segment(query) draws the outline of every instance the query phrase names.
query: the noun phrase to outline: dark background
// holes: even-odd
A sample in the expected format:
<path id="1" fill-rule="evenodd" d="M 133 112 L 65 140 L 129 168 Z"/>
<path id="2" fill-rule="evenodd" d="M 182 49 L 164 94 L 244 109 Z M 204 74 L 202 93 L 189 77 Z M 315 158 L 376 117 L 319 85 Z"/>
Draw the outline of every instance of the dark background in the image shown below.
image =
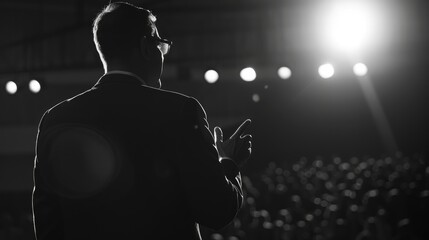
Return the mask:
<path id="1" fill-rule="evenodd" d="M 407 154 L 426 153 L 429 141 L 428 114 L 429 73 L 428 48 L 428 2 L 422 0 L 400 1 L 383 1 L 387 24 L 385 29 L 374 36 L 381 44 L 353 59 L 323 49 L 318 42 L 317 25 L 320 7 L 328 1 L 258 0 L 215 1 L 187 0 L 128 1 L 152 10 L 158 19 L 157 25 L 161 36 L 174 41 L 170 54 L 166 56 L 162 88 L 184 93 L 196 97 L 205 108 L 211 127 L 218 125 L 224 128 L 225 135 L 229 135 L 246 117 L 253 120 L 250 132 L 254 136 L 252 157 L 244 172 L 250 175 L 256 173 L 271 160 L 287 165 L 302 156 L 338 156 L 346 157 L 371 155 L 375 157 L 400 151 Z M 39 119 L 48 108 L 91 87 L 102 74 L 102 67 L 92 42 L 91 21 L 108 1 L 94 0 L 90 1 L 76 0 L 53 1 L 1 0 L 0 6 L 0 211 L 29 211 L 34 153 L 34 144 Z M 370 82 L 386 117 L 392 137 L 384 138 L 371 111 L 361 81 Z M 317 67 L 325 61 L 333 62 L 337 71 L 332 79 L 324 80 L 318 76 Z M 364 61 L 369 69 L 369 77 L 360 80 L 352 74 L 352 66 L 357 61 Z M 257 78 L 252 82 L 243 82 L 239 76 L 240 69 L 249 66 L 255 67 Z M 204 81 L 204 71 L 212 68 L 217 69 L 221 78 L 213 85 Z M 36 94 L 27 91 L 26 84 L 33 77 L 43 82 L 41 93 Z M 281 79 L 275 74 L 280 65 L 292 68 L 292 78 L 285 80 Z M 15 80 L 20 88 L 16 94 L 10 95 L 4 89 L 4 83 Z M 251 99 L 256 93 L 260 97 L 258 103 Z"/>

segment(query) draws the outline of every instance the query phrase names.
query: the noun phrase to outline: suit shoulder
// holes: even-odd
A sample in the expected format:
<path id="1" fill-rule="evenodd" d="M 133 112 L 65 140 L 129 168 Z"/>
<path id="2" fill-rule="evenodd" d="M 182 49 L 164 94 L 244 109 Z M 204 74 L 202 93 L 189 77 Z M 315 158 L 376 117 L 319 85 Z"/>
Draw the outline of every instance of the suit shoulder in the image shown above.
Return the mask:
<path id="1" fill-rule="evenodd" d="M 185 95 L 185 94 L 169 90 L 153 88 L 149 87 L 148 88 L 161 98 L 173 105 L 179 104 L 182 105 L 186 104 L 197 105 L 201 106 L 201 105 L 197 99 L 191 96 Z"/>
<path id="2" fill-rule="evenodd" d="M 158 102 L 164 103 L 166 108 L 171 110 L 179 114 L 192 115 L 198 116 L 201 118 L 206 118 L 207 114 L 204 108 L 201 104 L 196 98 L 180 93 L 173 91 L 161 89 L 151 88 L 154 91 L 156 91 L 159 100 Z"/>
<path id="3" fill-rule="evenodd" d="M 82 96 L 86 94 L 92 90 L 90 89 L 89 89 L 72 97 L 59 102 L 45 111 L 42 117 L 42 120 L 48 116 L 48 115 L 52 116 L 58 114 L 69 107 L 71 103 L 74 99 L 78 99 Z"/>
<path id="4" fill-rule="evenodd" d="M 57 110 L 67 106 L 71 102 L 73 102 L 76 98 L 76 100 L 81 98 L 82 97 L 86 95 L 94 89 L 89 89 L 87 90 L 82 92 L 74 96 L 59 102 L 49 109 L 48 108 L 48 112 Z"/>

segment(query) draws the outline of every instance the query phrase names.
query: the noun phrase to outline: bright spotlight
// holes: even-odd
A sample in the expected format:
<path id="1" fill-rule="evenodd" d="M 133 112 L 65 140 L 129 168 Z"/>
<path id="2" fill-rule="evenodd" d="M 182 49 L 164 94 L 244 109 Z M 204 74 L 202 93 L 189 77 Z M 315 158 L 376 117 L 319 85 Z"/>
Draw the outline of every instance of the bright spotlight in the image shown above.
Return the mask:
<path id="1" fill-rule="evenodd" d="M 366 75 L 368 71 L 367 66 L 365 64 L 361 63 L 358 63 L 353 66 L 353 71 L 355 75 L 361 77 Z"/>
<path id="2" fill-rule="evenodd" d="M 253 81 L 256 79 L 256 73 L 254 69 L 250 67 L 249 67 L 242 69 L 240 73 L 240 77 L 243 78 L 241 79 L 248 82 Z"/>
<path id="3" fill-rule="evenodd" d="M 209 83 L 215 83 L 219 78 L 219 74 L 214 70 L 209 70 L 205 72 L 204 76 L 205 80 Z"/>
<path id="4" fill-rule="evenodd" d="M 285 67 L 280 67 L 278 70 L 278 76 L 282 79 L 288 79 L 290 78 L 292 73 L 290 69 L 291 68 Z"/>
<path id="5" fill-rule="evenodd" d="M 39 93 L 41 89 L 41 84 L 36 80 L 34 79 L 30 81 L 28 85 L 30 91 L 34 93 Z"/>
<path id="6" fill-rule="evenodd" d="M 10 94 L 12 95 L 16 93 L 18 89 L 18 87 L 16 83 L 12 81 L 8 81 L 5 86 L 6 91 Z"/>
<path id="7" fill-rule="evenodd" d="M 335 71 L 333 65 L 329 63 L 326 63 L 321 65 L 318 70 L 320 76 L 325 79 L 331 78 L 334 75 Z"/>
<path id="8" fill-rule="evenodd" d="M 327 14 L 322 29 L 327 44 L 334 49 L 344 51 L 350 53 L 357 53 L 365 47 L 366 47 L 379 38 L 379 29 L 381 12 L 373 4 L 367 1 L 348 0 L 350 1 L 337 0 L 339 1 L 332 1 L 323 12 Z"/>

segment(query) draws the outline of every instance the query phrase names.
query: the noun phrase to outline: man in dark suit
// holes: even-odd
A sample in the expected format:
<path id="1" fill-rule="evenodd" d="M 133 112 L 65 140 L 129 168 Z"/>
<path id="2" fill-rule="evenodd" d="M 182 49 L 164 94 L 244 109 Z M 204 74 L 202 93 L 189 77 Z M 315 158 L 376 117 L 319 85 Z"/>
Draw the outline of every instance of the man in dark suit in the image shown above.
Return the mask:
<path id="1" fill-rule="evenodd" d="M 93 30 L 95 44 L 102 60 L 105 72 L 92 89 L 60 103 L 46 112 L 40 121 L 37 141 L 34 174 L 33 208 L 35 233 L 38 240 L 87 239 L 201 239 L 198 224 L 218 230 L 232 221 L 242 204 L 243 198 L 240 168 L 251 155 L 251 135 L 243 135 L 251 121 L 247 119 L 228 140 L 223 141 L 222 130 L 216 126 L 213 136 L 209 129 L 204 110 L 196 99 L 181 94 L 160 89 L 164 55 L 168 52 L 171 42 L 160 38 L 155 23 L 156 19 L 150 11 L 124 3 L 111 3 L 95 18 Z"/>

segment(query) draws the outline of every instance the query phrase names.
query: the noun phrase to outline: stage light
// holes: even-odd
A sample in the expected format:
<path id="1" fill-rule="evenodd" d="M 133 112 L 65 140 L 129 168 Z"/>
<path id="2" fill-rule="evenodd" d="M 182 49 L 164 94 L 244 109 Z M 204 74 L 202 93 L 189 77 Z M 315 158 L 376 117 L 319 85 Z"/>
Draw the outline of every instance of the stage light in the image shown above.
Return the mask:
<path id="1" fill-rule="evenodd" d="M 10 94 L 12 95 L 16 93 L 18 89 L 18 87 L 16 83 L 12 81 L 8 81 L 5 86 L 6 91 Z"/>
<path id="2" fill-rule="evenodd" d="M 290 69 L 291 68 L 285 67 L 280 67 L 277 72 L 279 77 L 282 79 L 289 79 L 291 77 L 292 73 Z"/>
<path id="3" fill-rule="evenodd" d="M 381 29 L 380 25 L 382 19 L 383 11 L 370 1 L 354 0 L 350 0 L 346 1 L 342 0 L 335 0 L 327 4 L 324 9 L 321 10 L 326 17 L 323 17 L 321 29 L 326 45 L 330 47 L 330 49 L 335 51 L 339 50 L 351 54 L 358 54 L 377 41 L 379 41 Z"/>
<path id="4" fill-rule="evenodd" d="M 240 77 L 243 78 L 241 79 L 248 82 L 253 81 L 256 79 L 256 73 L 254 69 L 250 67 L 249 67 L 242 69 L 240 73 Z"/>
<path id="5" fill-rule="evenodd" d="M 209 70 L 205 72 L 204 76 L 205 80 L 209 83 L 215 83 L 219 78 L 219 74 L 214 70 Z"/>
<path id="6" fill-rule="evenodd" d="M 325 63 L 320 66 L 318 70 L 320 76 L 325 79 L 331 78 L 334 75 L 335 71 L 333 65 L 329 63 Z"/>
<path id="7" fill-rule="evenodd" d="M 361 77 L 366 75 L 368 71 L 368 69 L 366 65 L 362 63 L 358 63 L 353 66 L 353 71 L 355 75 Z"/>
<path id="8" fill-rule="evenodd" d="M 41 89 L 41 85 L 40 82 L 34 79 L 33 79 L 29 81 L 28 86 L 30 91 L 34 93 L 39 93 Z"/>

